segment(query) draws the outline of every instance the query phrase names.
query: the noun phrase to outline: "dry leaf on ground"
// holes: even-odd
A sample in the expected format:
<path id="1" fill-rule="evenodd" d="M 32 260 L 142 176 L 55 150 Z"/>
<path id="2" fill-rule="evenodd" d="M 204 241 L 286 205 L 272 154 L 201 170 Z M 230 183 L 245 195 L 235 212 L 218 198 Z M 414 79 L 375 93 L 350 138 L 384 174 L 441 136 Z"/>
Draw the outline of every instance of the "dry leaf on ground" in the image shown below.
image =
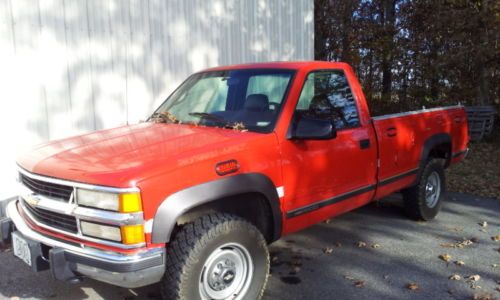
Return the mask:
<path id="1" fill-rule="evenodd" d="M 480 275 L 475 274 L 477 275 L 472 275 L 468 277 L 467 276 L 468 281 L 473 281 L 475 282 L 480 280 L 481 279 Z"/>
<path id="2" fill-rule="evenodd" d="M 473 300 L 494 300 L 496 299 L 493 295 L 489 294 L 480 294 L 478 295 L 474 295 Z"/>
<path id="3" fill-rule="evenodd" d="M 449 277 L 450 280 L 457 280 L 455 281 L 461 280 L 461 276 L 457 274 L 455 274 Z"/>
<path id="4" fill-rule="evenodd" d="M 374 245 L 373 243 L 371 247 L 375 249 L 382 247 L 378 244 L 376 242 Z"/>
<path id="5" fill-rule="evenodd" d="M 500 235 L 497 235 L 490 238 L 494 241 L 500 241 Z"/>
<path id="6" fill-rule="evenodd" d="M 351 281 L 355 280 L 352 276 L 348 275 L 344 275 L 344 278 L 348 280 L 352 280 Z"/>
<path id="7" fill-rule="evenodd" d="M 331 254 L 333 252 L 333 248 L 331 247 L 327 247 L 323 249 L 323 252 L 326 254 Z"/>
<path id="8" fill-rule="evenodd" d="M 459 266 L 464 266 L 465 265 L 464 261 L 455 261 L 455 264 Z"/>
<path id="9" fill-rule="evenodd" d="M 439 258 L 443 260 L 444 261 L 449 262 L 452 258 L 452 256 L 448 254 L 441 254 L 443 255 L 439 255 Z"/>
<path id="10" fill-rule="evenodd" d="M 356 244 L 357 247 L 362 248 L 362 247 L 366 247 L 366 243 L 362 241 L 358 241 Z"/>
<path id="11" fill-rule="evenodd" d="M 418 284 L 413 282 L 409 283 L 408 283 L 406 287 L 411 290 L 418 290 L 419 288 Z"/>
<path id="12" fill-rule="evenodd" d="M 482 227 L 487 227 L 488 225 L 489 224 L 485 221 L 478 224 Z"/>
<path id="13" fill-rule="evenodd" d="M 360 280 L 358 282 L 357 280 L 354 284 L 355 286 L 359 288 L 363 288 L 365 286 L 365 282 Z"/>

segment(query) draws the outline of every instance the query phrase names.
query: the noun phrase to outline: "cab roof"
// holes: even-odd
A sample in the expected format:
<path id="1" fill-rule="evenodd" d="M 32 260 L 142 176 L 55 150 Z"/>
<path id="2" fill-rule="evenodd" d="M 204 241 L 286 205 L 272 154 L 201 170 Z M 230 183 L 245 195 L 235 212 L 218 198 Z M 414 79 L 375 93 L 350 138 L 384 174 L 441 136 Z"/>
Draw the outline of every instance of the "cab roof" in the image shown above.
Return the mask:
<path id="1" fill-rule="evenodd" d="M 226 70 L 249 69 L 291 69 L 298 70 L 305 69 L 303 70 L 327 68 L 336 68 L 343 69 L 349 67 L 346 63 L 340 62 L 314 61 L 277 61 L 275 62 L 262 62 L 256 63 L 238 64 L 225 66 L 221 66 L 210 68 L 201 71 L 199 72 L 218 71 Z"/>

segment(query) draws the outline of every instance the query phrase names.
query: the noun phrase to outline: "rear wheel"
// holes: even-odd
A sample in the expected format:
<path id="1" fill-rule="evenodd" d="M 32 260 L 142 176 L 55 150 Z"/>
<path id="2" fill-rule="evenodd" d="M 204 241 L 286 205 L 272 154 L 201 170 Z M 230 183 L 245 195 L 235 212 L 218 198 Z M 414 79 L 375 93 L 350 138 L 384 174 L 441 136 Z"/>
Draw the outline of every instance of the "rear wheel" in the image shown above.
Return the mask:
<path id="1" fill-rule="evenodd" d="M 167 264 L 166 273 L 162 282 L 162 294 L 165 299 L 257 299 L 261 297 L 266 284 L 269 270 L 269 256 L 265 240 L 257 228 L 245 220 L 233 215 L 214 213 L 202 217 L 183 226 L 169 245 L 167 251 Z"/>
<path id="2" fill-rule="evenodd" d="M 403 193 L 404 204 L 406 213 L 413 219 L 418 220 L 431 220 L 439 213 L 446 191 L 444 170 L 443 167 L 444 163 L 442 159 L 431 159 L 426 164 L 420 176 L 418 184 L 404 190 Z"/>

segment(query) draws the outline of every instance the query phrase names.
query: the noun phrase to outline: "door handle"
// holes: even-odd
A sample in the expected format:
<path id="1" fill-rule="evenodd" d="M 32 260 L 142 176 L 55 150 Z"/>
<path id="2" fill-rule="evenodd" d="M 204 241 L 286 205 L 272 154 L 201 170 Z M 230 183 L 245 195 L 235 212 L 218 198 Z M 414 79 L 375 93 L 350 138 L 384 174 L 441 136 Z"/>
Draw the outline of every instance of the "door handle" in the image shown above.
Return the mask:
<path id="1" fill-rule="evenodd" d="M 386 133 L 388 137 L 393 137 L 397 135 L 397 131 L 395 127 L 391 127 L 386 129 Z"/>
<path id="2" fill-rule="evenodd" d="M 364 140 L 360 140 L 359 143 L 360 149 L 368 149 L 370 146 L 370 140 L 368 139 L 362 139 Z"/>

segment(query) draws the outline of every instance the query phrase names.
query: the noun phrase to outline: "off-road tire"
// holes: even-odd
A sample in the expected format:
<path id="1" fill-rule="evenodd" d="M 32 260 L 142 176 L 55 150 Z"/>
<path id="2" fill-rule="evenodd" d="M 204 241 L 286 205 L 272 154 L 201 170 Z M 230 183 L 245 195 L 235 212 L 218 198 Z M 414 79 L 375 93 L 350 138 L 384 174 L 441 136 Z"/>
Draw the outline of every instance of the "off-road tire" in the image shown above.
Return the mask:
<path id="1" fill-rule="evenodd" d="M 444 170 L 444 159 L 430 159 L 425 165 L 421 173 L 417 184 L 404 190 L 403 191 L 404 208 L 407 215 L 414 220 L 421 220 L 428 221 L 434 219 L 440 210 L 446 194 L 446 186 Z M 429 176 L 434 173 L 439 176 L 440 190 L 439 196 L 436 203 L 431 207 L 427 204 L 426 197 L 426 187 Z"/>
<path id="2" fill-rule="evenodd" d="M 260 231 L 253 225 L 247 221 L 234 215 L 219 213 L 211 213 L 203 216 L 182 226 L 173 239 L 167 246 L 166 271 L 161 283 L 161 290 L 163 299 L 171 299 L 188 300 L 203 299 L 200 292 L 199 284 L 204 264 L 209 256 L 219 247 L 228 243 L 237 243 L 245 247 L 250 255 L 253 263 L 253 276 L 249 287 L 246 293 L 241 299 L 260 299 L 267 283 L 270 263 L 266 241 Z"/>

